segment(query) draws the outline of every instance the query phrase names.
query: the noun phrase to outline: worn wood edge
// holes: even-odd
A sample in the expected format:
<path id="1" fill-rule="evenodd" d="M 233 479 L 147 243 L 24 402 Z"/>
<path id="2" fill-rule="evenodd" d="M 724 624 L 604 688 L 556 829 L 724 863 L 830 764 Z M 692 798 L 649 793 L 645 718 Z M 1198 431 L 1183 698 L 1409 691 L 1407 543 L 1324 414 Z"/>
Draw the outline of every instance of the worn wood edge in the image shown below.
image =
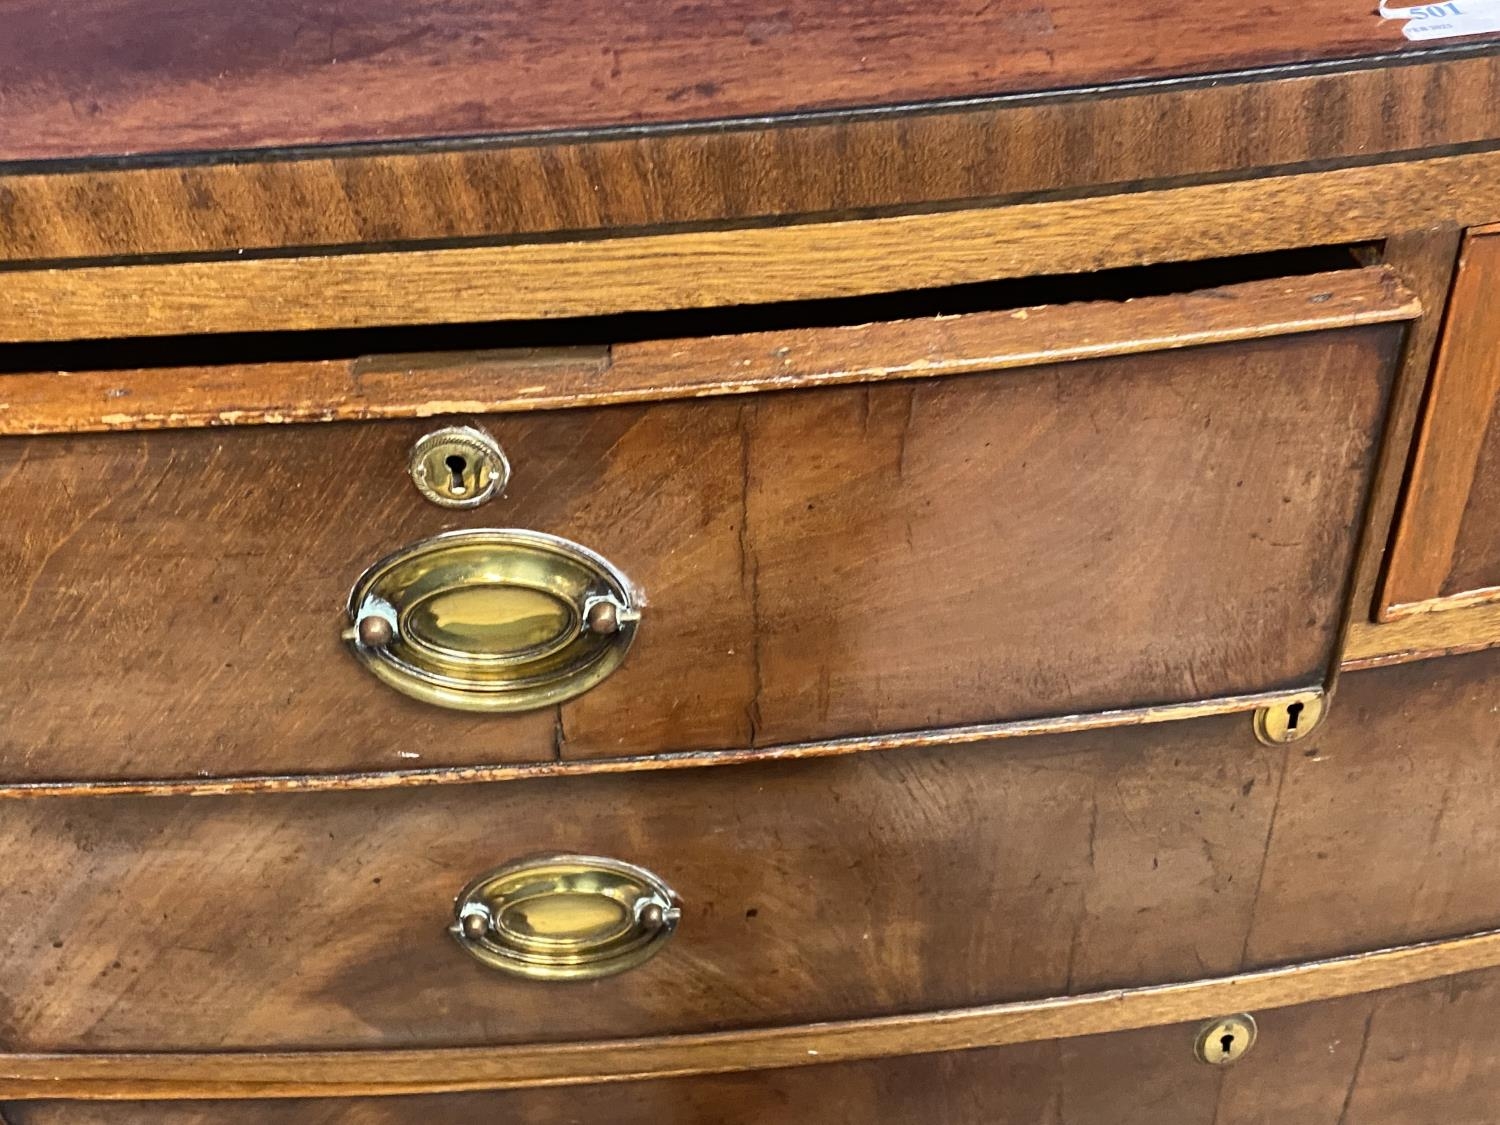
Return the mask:
<path id="1" fill-rule="evenodd" d="M 323 774 L 265 775 L 147 780 L 72 780 L 0 782 L 0 799 L 87 796 L 207 796 L 242 793 L 372 790 L 400 787 L 504 781 L 567 776 L 706 767 L 843 756 L 856 753 L 978 743 L 1053 734 L 1130 727 L 1245 712 L 1298 700 L 1325 691 L 1327 685 L 1313 683 L 1304 687 L 1222 697 L 1209 700 L 1032 719 L 792 743 L 746 749 L 673 752 L 651 756 L 561 760 L 471 766 Z"/>
<path id="2" fill-rule="evenodd" d="M 15 342 L 265 329 L 303 329 L 584 316 L 653 308 L 696 307 L 855 295 L 1045 273 L 1074 273 L 1167 260 L 1194 260 L 1301 245 L 1361 241 L 1443 220 L 1470 224 L 1494 219 L 1500 208 L 1492 186 L 1500 174 L 1500 152 L 1491 151 L 1423 161 L 1090 198 L 847 221 L 453 249 L 7 271 L 0 292 L 0 340 Z M 319 292 L 318 302 L 298 301 L 289 295 Z M 1076 230 L 1090 230 L 1090 239 L 1060 236 Z"/>
<path id="3" fill-rule="evenodd" d="M 1342 576 L 1341 607 L 1330 670 L 1324 687 L 1325 695 L 1331 696 L 1336 689 L 1343 670 L 1341 655 L 1346 649 L 1355 622 L 1365 616 L 1367 603 L 1363 590 L 1367 556 L 1372 538 L 1382 533 L 1379 523 L 1382 480 L 1390 470 L 1391 442 L 1397 436 L 1399 399 L 1406 379 L 1411 377 L 1413 350 L 1421 348 L 1422 322 L 1418 319 L 1415 331 L 1408 330 L 1402 342 L 1400 352 L 1389 371 L 1381 404 L 1381 416 L 1378 425 L 1379 439 L 1361 492 L 1358 510 L 1353 522 L 1356 532 L 1351 558 Z"/>
<path id="4" fill-rule="evenodd" d="M 1490 603 L 1449 609 L 1442 612 L 1421 613 L 1386 622 L 1356 622 L 1350 632 L 1343 654 L 1342 667 L 1346 672 L 1417 660 L 1465 653 L 1500 646 L 1500 603 Z"/>
<path id="5" fill-rule="evenodd" d="M 1418 317 L 1422 306 L 1389 266 L 1377 266 L 1120 301 L 1098 301 L 826 328 L 625 344 L 613 348 L 367 357 L 361 359 L 94 372 L 53 372 L 0 376 L 0 436 L 410 418 L 586 407 L 988 372 L 1385 323 Z"/>
<path id="6" fill-rule="evenodd" d="M 1455 223 L 1445 222 L 1425 229 L 1395 233 L 1386 239 L 1380 259 L 1393 268 L 1413 288 L 1430 313 L 1414 323 L 1408 332 L 1388 405 L 1374 479 L 1366 510 L 1347 616 L 1342 632 L 1339 652 L 1343 652 L 1355 623 L 1374 619 L 1389 546 L 1410 459 L 1413 437 L 1426 393 L 1440 332 L 1441 315 L 1452 287 L 1464 231 Z"/>
<path id="7" fill-rule="evenodd" d="M 1500 586 L 1481 588 L 1451 595 L 1386 606 L 1382 623 L 1420 615 L 1486 605 L 1500 601 Z"/>
<path id="8" fill-rule="evenodd" d="M 0 1055 L 0 1098 L 155 1099 L 388 1095 L 567 1085 L 747 1071 L 1021 1044 L 1166 1026 L 1242 1011 L 1260 1011 L 1327 1001 L 1500 966 L 1500 930 L 1204 980 L 933 1012 L 765 1028 L 642 1038 L 512 1046 L 392 1050 L 120 1053 L 21 1053 Z"/>

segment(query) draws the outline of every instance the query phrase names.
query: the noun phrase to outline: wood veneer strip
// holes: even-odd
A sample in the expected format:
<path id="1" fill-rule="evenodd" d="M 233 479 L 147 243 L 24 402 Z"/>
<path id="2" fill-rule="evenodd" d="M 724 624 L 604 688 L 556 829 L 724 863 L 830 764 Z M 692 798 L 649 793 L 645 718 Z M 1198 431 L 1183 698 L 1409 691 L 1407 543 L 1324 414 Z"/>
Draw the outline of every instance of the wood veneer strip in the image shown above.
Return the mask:
<path id="1" fill-rule="evenodd" d="M 36 434 L 421 417 L 577 407 L 959 374 L 1181 348 L 1387 322 L 1420 316 L 1421 306 L 1390 268 L 1377 267 L 1229 286 L 1215 290 L 1118 302 L 1097 302 L 831 328 L 635 343 L 600 349 L 377 357 L 355 360 L 0 376 L 0 434 Z"/>
<path id="2" fill-rule="evenodd" d="M 1488 152 L 1416 162 L 1103 197 L 867 220 L 459 249 L 9 271 L 0 287 L 0 341 L 23 341 L 277 329 L 301 329 L 578 316 L 654 308 L 695 307 L 854 295 L 1043 273 L 1071 273 L 1168 260 L 1187 260 L 1321 243 L 1360 241 L 1446 219 L 1470 223 L 1496 218 L 1500 152 Z"/>
<path id="3" fill-rule="evenodd" d="M 1090 96 L 1033 97 L 830 118 L 661 129 L 624 136 L 547 136 L 415 152 L 314 152 L 249 160 L 209 152 L 178 159 L 168 165 L 0 175 L 6 222 L 0 224 L 0 260 L 18 261 L 488 238 L 696 223 L 732 223 L 773 215 L 841 214 L 1057 192 L 1079 192 L 1252 170 L 1257 174 L 1490 142 L 1500 136 L 1500 53 L 1350 69 L 1280 72 L 1098 91 Z M 1249 135 L 1244 122 L 1275 123 Z"/>
<path id="4" fill-rule="evenodd" d="M 0 799 L 91 796 L 205 796 L 252 792 L 294 792 L 378 789 L 432 785 L 506 781 L 560 776 L 692 768 L 840 756 L 873 751 L 957 745 L 1041 735 L 1125 727 L 1254 711 L 1261 707 L 1294 701 L 1322 688 L 1318 684 L 1303 688 L 1220 698 L 1203 701 L 998 723 L 899 732 L 733 750 L 689 751 L 638 757 L 575 759 L 427 769 L 384 770 L 355 773 L 242 776 L 153 780 L 97 780 L 0 783 Z"/>
<path id="5" fill-rule="evenodd" d="M 1441 310 L 1446 306 L 1464 233 L 1456 224 L 1444 223 L 1434 227 L 1394 235 L 1386 240 L 1381 257 L 1417 295 L 1425 309 L 1434 311 L 1413 323 L 1407 335 L 1391 396 L 1375 478 L 1367 508 L 1345 632 L 1346 643 L 1350 628 L 1373 617 L 1389 541 L 1406 475 L 1412 443 L 1440 331 Z"/>
<path id="6" fill-rule="evenodd" d="M 61 1053 L 0 1055 L 0 1098 L 152 1099 L 387 1095 L 576 1084 L 776 1068 L 1007 1045 L 1125 1031 L 1211 1018 L 1224 1013 L 1290 1007 L 1398 987 L 1500 965 L 1500 930 L 1219 978 L 953 1010 L 782 1027 L 632 1039 L 494 1047 L 358 1051 L 85 1054 Z"/>

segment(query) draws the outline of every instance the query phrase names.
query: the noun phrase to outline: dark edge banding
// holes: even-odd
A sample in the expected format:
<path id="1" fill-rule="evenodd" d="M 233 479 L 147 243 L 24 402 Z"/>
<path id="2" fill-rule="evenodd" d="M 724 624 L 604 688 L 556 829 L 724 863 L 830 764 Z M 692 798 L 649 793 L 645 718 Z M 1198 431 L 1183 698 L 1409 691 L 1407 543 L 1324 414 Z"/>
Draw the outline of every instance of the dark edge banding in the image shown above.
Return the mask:
<path id="1" fill-rule="evenodd" d="M 1164 92 L 1424 64 L 1500 54 L 1500 41 L 1487 40 L 1433 47 L 1250 67 L 1231 71 L 1121 81 L 1073 87 L 832 108 L 674 122 L 412 138 L 399 140 L 207 150 L 181 150 L 68 158 L 0 161 L 0 176 L 196 167 L 337 158 L 461 152 L 474 149 L 599 142 L 744 131 L 792 126 L 852 123 L 895 117 L 1057 103 L 1151 92 Z"/>

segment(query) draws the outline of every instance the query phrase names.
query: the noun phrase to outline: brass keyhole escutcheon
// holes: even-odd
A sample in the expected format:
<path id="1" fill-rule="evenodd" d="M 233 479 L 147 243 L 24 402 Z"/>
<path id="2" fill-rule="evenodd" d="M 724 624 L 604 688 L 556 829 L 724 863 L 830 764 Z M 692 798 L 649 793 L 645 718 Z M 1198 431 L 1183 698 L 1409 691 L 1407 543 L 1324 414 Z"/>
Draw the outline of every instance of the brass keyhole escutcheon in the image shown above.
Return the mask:
<path id="1" fill-rule="evenodd" d="M 1297 741 L 1311 733 L 1319 726 L 1327 711 L 1327 696 L 1321 692 L 1312 692 L 1256 710 L 1254 718 L 1255 736 L 1266 745 L 1279 745 Z"/>
<path id="2" fill-rule="evenodd" d="M 1200 1028 L 1195 1043 L 1195 1056 L 1203 1063 L 1216 1066 L 1225 1066 L 1235 1063 L 1249 1051 L 1256 1041 L 1258 1030 L 1254 1018 L 1245 1012 L 1211 1021 Z"/>
<path id="3" fill-rule="evenodd" d="M 473 426 L 450 426 L 426 434 L 416 442 L 408 458 L 408 470 L 416 487 L 428 500 L 443 507 L 465 509 L 477 507 L 504 491 L 510 476 L 510 465 L 498 442 L 485 431 Z"/>

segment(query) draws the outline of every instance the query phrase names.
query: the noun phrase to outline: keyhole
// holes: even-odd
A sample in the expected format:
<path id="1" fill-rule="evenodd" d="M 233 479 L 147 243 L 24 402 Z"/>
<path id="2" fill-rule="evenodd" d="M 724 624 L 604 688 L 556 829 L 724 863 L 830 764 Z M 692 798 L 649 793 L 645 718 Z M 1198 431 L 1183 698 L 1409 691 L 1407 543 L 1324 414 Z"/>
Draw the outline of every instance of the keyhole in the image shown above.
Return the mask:
<path id="1" fill-rule="evenodd" d="M 1289 733 L 1297 730 L 1306 703 L 1297 701 L 1289 704 L 1287 708 L 1287 726 L 1286 728 Z"/>
<path id="2" fill-rule="evenodd" d="M 1257 1039 L 1257 1029 L 1253 1018 L 1248 1013 L 1216 1019 L 1200 1027 L 1194 1042 L 1194 1055 L 1200 1062 L 1215 1066 L 1226 1066 L 1239 1062 L 1254 1046 Z"/>
<path id="3" fill-rule="evenodd" d="M 454 454 L 448 456 L 445 460 L 445 464 L 450 473 L 449 491 L 456 496 L 462 496 L 468 491 L 464 479 L 464 474 L 468 465 L 467 459 L 460 455 Z"/>

